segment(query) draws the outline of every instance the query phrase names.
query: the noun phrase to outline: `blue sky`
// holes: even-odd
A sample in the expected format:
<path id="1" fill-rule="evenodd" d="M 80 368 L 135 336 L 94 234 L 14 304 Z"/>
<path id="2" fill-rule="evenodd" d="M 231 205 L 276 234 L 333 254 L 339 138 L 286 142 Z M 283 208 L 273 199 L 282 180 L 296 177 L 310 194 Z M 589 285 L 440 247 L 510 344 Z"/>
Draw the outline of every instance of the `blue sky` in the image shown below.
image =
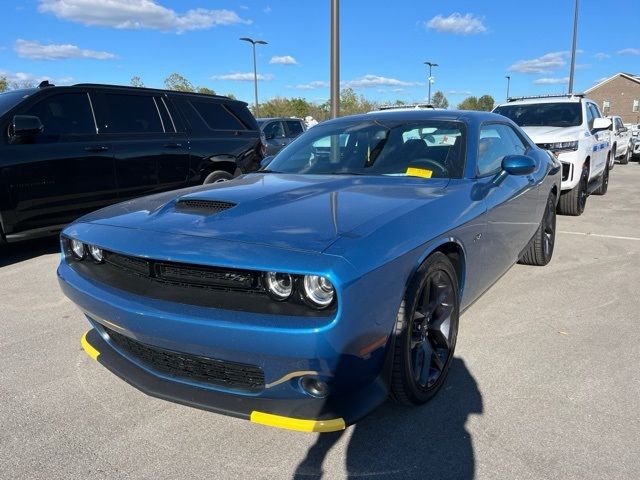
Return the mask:
<path id="1" fill-rule="evenodd" d="M 229 1 L 193 0 L 29 0 L 3 6 L 3 40 L 0 44 L 0 74 L 12 79 L 33 79 L 50 78 L 59 84 L 85 82 L 128 84 L 132 76 L 139 75 L 147 86 L 162 87 L 164 77 L 178 71 L 196 85 L 212 88 L 221 94 L 232 93 L 244 101 L 253 102 L 251 46 L 237 38 L 247 36 L 268 41 L 268 46 L 257 46 L 261 101 L 276 96 L 298 96 L 319 102 L 328 99 L 330 0 Z M 511 95 L 536 94 L 565 91 L 569 68 L 574 0 L 429 2 L 416 0 L 353 0 L 341 2 L 341 81 L 374 100 L 425 101 L 427 89 L 425 60 L 436 61 L 434 90 L 442 90 L 454 106 L 467 95 L 491 94 L 498 100 L 504 99 L 506 87 L 505 75 L 511 75 Z M 614 7 L 592 2 L 581 2 L 575 91 L 580 91 L 619 71 L 640 74 L 640 48 L 637 1 L 619 0 Z"/>

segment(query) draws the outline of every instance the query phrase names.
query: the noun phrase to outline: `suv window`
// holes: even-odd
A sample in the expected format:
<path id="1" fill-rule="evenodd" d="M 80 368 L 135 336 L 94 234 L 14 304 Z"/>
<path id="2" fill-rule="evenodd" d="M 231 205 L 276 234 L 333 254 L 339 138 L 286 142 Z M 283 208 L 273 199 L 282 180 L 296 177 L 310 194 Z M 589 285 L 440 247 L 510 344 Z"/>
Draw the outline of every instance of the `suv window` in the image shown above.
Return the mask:
<path id="1" fill-rule="evenodd" d="M 596 118 L 594 113 L 593 106 L 592 104 L 587 104 L 586 112 L 587 114 L 587 122 L 589 130 L 592 130 L 593 128 L 594 119 Z"/>
<path id="2" fill-rule="evenodd" d="M 21 114 L 39 117 L 44 127 L 43 139 L 53 136 L 68 135 L 87 135 L 96 133 L 96 126 L 87 93 L 64 93 L 51 96 L 37 103 Z"/>
<path id="3" fill-rule="evenodd" d="M 290 120 L 292 121 L 286 121 L 286 124 L 289 134 L 290 137 L 296 137 L 302 133 L 303 133 L 303 128 L 300 121 L 294 120 Z"/>
<path id="4" fill-rule="evenodd" d="M 163 133 L 162 123 L 160 118 L 159 111 L 152 96 L 107 93 L 105 96 L 107 104 L 109 108 L 109 113 L 107 133 Z"/>
<path id="5" fill-rule="evenodd" d="M 616 130 L 620 130 L 620 129 L 624 128 L 624 126 L 620 117 L 618 117 L 615 119 L 616 125 Z"/>
<path id="6" fill-rule="evenodd" d="M 229 110 L 223 104 L 205 101 L 190 101 L 191 104 L 211 130 L 231 130 L 246 129 L 243 123 Z"/>
<path id="7" fill-rule="evenodd" d="M 503 158 L 508 155 L 520 154 L 524 154 L 526 150 L 526 146 L 510 126 L 502 124 L 490 124 L 482 127 L 480 133 L 480 137 L 478 149 L 478 155 L 477 168 L 479 176 L 484 176 L 496 172 L 500 170 Z"/>
<path id="8" fill-rule="evenodd" d="M 267 139 L 278 138 L 285 138 L 285 131 L 282 122 L 278 121 L 274 121 L 269 123 L 264 129 L 263 131 Z"/>
<path id="9" fill-rule="evenodd" d="M 506 116 L 516 123 L 519 127 L 532 126 L 550 126 L 561 127 L 580 126 L 582 123 L 582 104 L 575 102 L 559 102 L 555 103 L 537 103 L 514 105 L 503 105 L 496 108 L 493 112 Z"/>

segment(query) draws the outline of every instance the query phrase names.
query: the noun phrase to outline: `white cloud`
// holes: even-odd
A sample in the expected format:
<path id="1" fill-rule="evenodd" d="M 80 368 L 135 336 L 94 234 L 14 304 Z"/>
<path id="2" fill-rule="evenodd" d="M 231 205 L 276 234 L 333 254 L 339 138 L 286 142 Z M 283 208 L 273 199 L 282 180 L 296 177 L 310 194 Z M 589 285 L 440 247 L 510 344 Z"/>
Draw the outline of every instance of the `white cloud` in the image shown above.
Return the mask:
<path id="1" fill-rule="evenodd" d="M 468 96 L 472 95 L 473 92 L 468 90 L 459 90 L 461 91 L 455 90 L 450 90 L 446 93 L 449 95 L 454 96 Z"/>
<path id="2" fill-rule="evenodd" d="M 601 78 L 595 81 L 594 84 L 598 84 L 601 83 L 610 78 L 611 77 L 601 77 Z"/>
<path id="3" fill-rule="evenodd" d="M 426 27 L 440 32 L 457 34 L 462 35 L 469 35 L 482 33 L 487 30 L 481 19 L 469 13 L 462 15 L 459 13 L 453 13 L 448 17 L 444 17 L 441 15 L 437 15 L 427 22 L 424 23 Z"/>
<path id="4" fill-rule="evenodd" d="M 83 49 L 71 44 L 52 44 L 44 45 L 36 41 L 30 41 L 19 39 L 14 43 L 14 49 L 19 57 L 37 60 L 59 60 L 73 58 L 83 58 L 103 60 L 107 60 L 117 58 L 114 54 L 108 52 Z"/>
<path id="5" fill-rule="evenodd" d="M 268 14 L 272 12 L 272 8 L 269 6 L 268 6 L 264 8 L 263 11 L 266 14 Z"/>
<path id="6" fill-rule="evenodd" d="M 270 64 L 289 65 L 297 65 L 297 62 L 295 58 L 289 55 L 285 55 L 287 56 L 273 56 L 269 62 Z"/>
<path id="7" fill-rule="evenodd" d="M 565 51 L 555 52 L 546 54 L 540 57 L 528 60 L 521 60 L 511 65 L 507 70 L 511 72 L 528 73 L 540 74 L 543 73 L 547 73 L 555 69 L 562 67 L 566 65 L 566 59 L 569 53 Z"/>
<path id="8" fill-rule="evenodd" d="M 369 88 L 383 86 L 403 87 L 418 86 L 423 84 L 416 82 L 410 82 L 402 81 L 397 79 L 384 77 L 375 75 L 368 74 L 360 78 L 344 82 L 341 86 L 347 88 Z"/>
<path id="9" fill-rule="evenodd" d="M 222 9 L 214 10 L 199 8 L 189 10 L 182 14 L 158 4 L 153 0 L 40 0 L 39 11 L 52 14 L 59 18 L 83 24 L 89 26 L 102 26 L 120 29 L 153 29 L 166 32 L 173 31 L 180 33 L 192 30 L 206 29 L 221 25 L 244 24 L 251 24 L 250 20 L 243 19 L 234 11 Z"/>
<path id="10" fill-rule="evenodd" d="M 537 85 L 549 85 L 568 84 L 569 82 L 569 77 L 564 77 L 562 78 L 540 78 L 536 79 L 533 83 Z"/>
<path id="11" fill-rule="evenodd" d="M 600 61 L 611 57 L 611 55 L 601 52 L 594 54 L 594 58 L 595 58 Z"/>
<path id="12" fill-rule="evenodd" d="M 14 87 L 21 88 L 29 86 L 37 86 L 41 81 L 47 80 L 57 85 L 70 85 L 74 80 L 72 77 L 66 77 L 55 79 L 47 75 L 36 75 L 31 73 L 21 72 L 12 72 L 0 70 L 0 77 L 6 78 Z"/>
<path id="13" fill-rule="evenodd" d="M 295 89 L 309 90 L 323 88 L 329 88 L 330 85 L 329 82 L 315 80 L 317 81 L 312 81 L 308 83 L 295 85 Z"/>
<path id="14" fill-rule="evenodd" d="M 637 56 L 640 55 L 640 49 L 636 48 L 627 48 L 617 51 L 618 56 L 619 55 L 633 55 Z"/>
<path id="15" fill-rule="evenodd" d="M 233 73 L 220 75 L 216 75 L 209 77 L 213 80 L 238 81 L 254 81 L 254 74 L 250 72 L 246 73 L 241 73 Z M 257 76 L 258 80 L 265 81 L 273 80 L 274 76 L 270 74 L 258 74 Z"/>

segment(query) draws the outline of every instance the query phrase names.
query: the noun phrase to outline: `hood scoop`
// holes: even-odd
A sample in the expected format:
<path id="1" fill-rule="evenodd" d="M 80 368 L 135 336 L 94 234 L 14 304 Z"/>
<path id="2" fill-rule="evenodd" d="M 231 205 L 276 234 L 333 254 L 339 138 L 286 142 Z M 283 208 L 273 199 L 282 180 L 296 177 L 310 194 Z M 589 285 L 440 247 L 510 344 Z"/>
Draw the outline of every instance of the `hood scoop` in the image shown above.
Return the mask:
<path id="1" fill-rule="evenodd" d="M 214 200 L 196 199 L 188 198 L 190 199 L 181 199 L 176 204 L 176 209 L 182 210 L 195 211 L 208 214 L 214 214 L 231 208 L 237 205 L 234 203 Z"/>

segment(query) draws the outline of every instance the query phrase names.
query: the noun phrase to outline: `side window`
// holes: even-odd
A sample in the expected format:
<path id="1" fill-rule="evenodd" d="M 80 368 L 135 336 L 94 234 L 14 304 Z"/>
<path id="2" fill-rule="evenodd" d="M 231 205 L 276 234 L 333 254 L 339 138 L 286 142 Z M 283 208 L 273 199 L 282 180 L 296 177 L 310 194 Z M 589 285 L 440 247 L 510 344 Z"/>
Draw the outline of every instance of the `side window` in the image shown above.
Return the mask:
<path id="1" fill-rule="evenodd" d="M 290 138 L 291 137 L 296 137 L 302 133 L 303 133 L 303 128 L 300 121 L 286 121 L 286 123 Z"/>
<path id="2" fill-rule="evenodd" d="M 616 118 L 617 131 L 623 128 L 624 128 L 624 126 L 622 120 L 620 118 Z"/>
<path id="3" fill-rule="evenodd" d="M 275 121 L 269 123 L 264 130 L 265 137 L 268 139 L 281 138 L 285 138 L 285 133 L 283 124 L 279 121 Z"/>
<path id="4" fill-rule="evenodd" d="M 164 131 L 172 133 L 176 132 L 175 125 L 173 119 L 169 113 L 167 108 L 166 103 L 162 97 L 153 97 L 160 113 L 161 119 L 163 125 Z"/>
<path id="5" fill-rule="evenodd" d="M 51 137 L 55 137 L 63 135 L 85 135 L 96 134 L 96 127 L 87 93 L 65 93 L 52 96 L 45 99 L 26 110 L 21 114 L 39 117 L 44 127 L 43 139 L 51 140 Z"/>
<path id="6" fill-rule="evenodd" d="M 594 110 L 592 104 L 587 104 L 586 112 L 587 114 L 587 122 L 589 130 L 593 130 L 594 118 L 595 120 Z"/>
<path id="7" fill-rule="evenodd" d="M 104 133 L 164 133 L 158 107 L 153 97 L 142 95 L 115 94 L 107 93 L 105 96 L 109 112 L 107 127 Z"/>
<path id="8" fill-rule="evenodd" d="M 509 126 L 502 124 L 489 124 L 481 128 L 478 147 L 477 166 L 478 175 L 483 176 L 494 173 L 500 170 L 503 158 L 507 155 L 520 154 L 524 154 L 526 150 L 526 146 L 515 132 Z"/>
<path id="9" fill-rule="evenodd" d="M 232 130 L 247 129 L 240 120 L 232 111 L 226 108 L 223 104 L 207 101 L 190 101 L 192 106 L 206 123 L 211 130 Z"/>

